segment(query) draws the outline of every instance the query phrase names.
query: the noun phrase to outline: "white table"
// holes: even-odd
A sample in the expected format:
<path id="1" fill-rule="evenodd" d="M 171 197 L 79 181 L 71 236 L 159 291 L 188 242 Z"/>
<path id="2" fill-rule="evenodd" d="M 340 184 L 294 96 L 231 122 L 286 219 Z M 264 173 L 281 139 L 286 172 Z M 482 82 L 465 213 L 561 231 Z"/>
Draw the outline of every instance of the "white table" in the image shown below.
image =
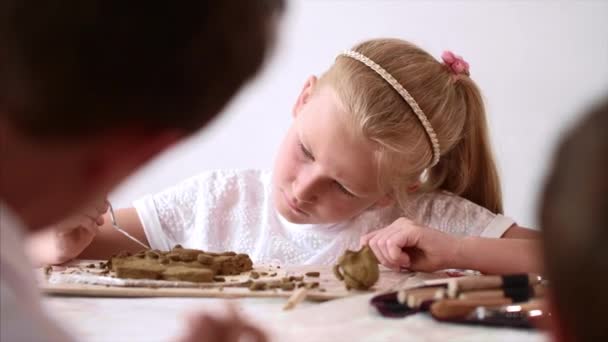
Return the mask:
<path id="1" fill-rule="evenodd" d="M 416 341 L 549 341 L 545 334 L 533 331 L 498 328 L 475 327 L 438 323 L 425 314 L 419 314 L 400 319 L 388 319 L 377 315 L 369 304 L 370 295 L 363 295 L 354 297 L 322 303 L 303 302 L 290 312 L 281 311 L 285 300 L 276 298 L 236 299 L 231 300 L 204 298 L 99 298 L 46 296 L 44 302 L 52 314 L 84 341 L 169 341 L 180 333 L 185 312 L 199 310 L 221 314 L 227 301 L 231 301 L 243 315 L 266 330 L 272 341 Z"/>

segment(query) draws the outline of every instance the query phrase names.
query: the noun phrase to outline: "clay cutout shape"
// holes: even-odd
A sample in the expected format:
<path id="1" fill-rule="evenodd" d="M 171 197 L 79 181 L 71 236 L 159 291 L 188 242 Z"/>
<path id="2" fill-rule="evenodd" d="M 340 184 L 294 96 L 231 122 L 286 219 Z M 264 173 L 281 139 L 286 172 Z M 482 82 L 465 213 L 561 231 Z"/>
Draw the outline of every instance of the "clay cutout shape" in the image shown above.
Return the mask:
<path id="1" fill-rule="evenodd" d="M 122 252 L 111 258 L 107 263 L 107 267 L 116 273 L 118 278 L 154 279 L 199 282 L 205 282 L 221 281 L 219 276 L 230 275 L 237 275 L 252 270 L 253 263 L 248 255 L 233 252 L 215 253 L 205 252 L 201 250 L 183 248 L 179 245 L 167 252 L 152 250 L 142 251 L 132 255 L 130 253 Z"/>
<path id="2" fill-rule="evenodd" d="M 334 267 L 334 273 L 337 278 L 345 283 L 347 289 L 367 290 L 373 286 L 379 279 L 379 270 L 378 261 L 373 252 L 368 246 L 364 246 L 361 250 L 357 251 L 346 250 L 344 254 L 338 259 L 338 263 Z"/>

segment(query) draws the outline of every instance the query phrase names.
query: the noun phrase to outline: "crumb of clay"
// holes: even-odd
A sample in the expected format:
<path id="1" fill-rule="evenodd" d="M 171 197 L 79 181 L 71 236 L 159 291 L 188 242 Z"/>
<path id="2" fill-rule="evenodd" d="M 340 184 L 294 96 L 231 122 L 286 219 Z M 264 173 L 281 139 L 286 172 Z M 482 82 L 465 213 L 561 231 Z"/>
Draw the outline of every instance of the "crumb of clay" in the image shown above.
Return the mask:
<path id="1" fill-rule="evenodd" d="M 304 287 L 308 288 L 306 289 L 311 289 L 319 287 L 319 282 L 314 282 L 310 283 L 306 283 Z"/>
<path id="2" fill-rule="evenodd" d="M 295 284 L 293 282 L 290 282 L 286 283 L 282 283 L 280 286 L 282 290 L 286 291 L 290 291 L 294 289 L 295 288 Z"/>
<path id="3" fill-rule="evenodd" d="M 218 282 L 224 282 L 227 280 L 224 277 L 216 276 L 214 278 L 213 276 L 213 281 Z"/>
<path id="4" fill-rule="evenodd" d="M 51 265 L 47 265 L 43 268 L 44 274 L 48 275 L 51 274 L 52 270 L 52 266 Z"/>
<path id="5" fill-rule="evenodd" d="M 271 277 L 275 277 L 278 275 L 276 274 L 278 273 L 274 272 L 268 275 Z"/>
<path id="6" fill-rule="evenodd" d="M 156 279 L 198 282 L 212 282 L 216 278 L 223 275 L 237 275 L 252 269 L 251 259 L 245 254 L 237 254 L 233 252 L 226 252 L 221 255 L 215 253 L 211 254 L 199 250 L 182 248 L 180 245 L 170 251 L 166 252 L 155 250 L 142 251 L 133 255 L 123 252 L 111 258 L 107 263 L 108 269 L 114 271 L 118 278 Z"/>
<path id="7" fill-rule="evenodd" d="M 85 268 L 95 268 L 95 264 L 89 264 L 85 266 L 87 267 Z"/>
<path id="8" fill-rule="evenodd" d="M 357 251 L 347 250 L 338 260 L 338 264 L 334 265 L 333 271 L 336 277 L 340 280 L 344 282 L 347 289 L 351 289 L 366 290 L 373 286 L 379 279 L 379 268 L 377 259 L 368 245 Z"/>
<path id="9" fill-rule="evenodd" d="M 308 272 L 304 274 L 308 277 L 318 277 L 320 276 L 320 272 Z"/>
<path id="10" fill-rule="evenodd" d="M 257 279 L 261 276 L 260 275 L 259 273 L 254 271 L 255 272 L 251 272 L 250 275 L 250 277 L 253 279 Z"/>
<path id="11" fill-rule="evenodd" d="M 267 286 L 268 285 L 264 282 L 260 281 L 256 282 L 252 282 L 252 283 L 249 287 L 250 290 L 253 291 L 259 291 L 266 290 Z"/>
<path id="12" fill-rule="evenodd" d="M 260 272 L 260 276 L 266 276 L 269 274 L 266 272 Z"/>
<path id="13" fill-rule="evenodd" d="M 223 285 L 222 287 L 221 285 L 218 289 L 219 292 L 222 292 L 224 289 Z"/>

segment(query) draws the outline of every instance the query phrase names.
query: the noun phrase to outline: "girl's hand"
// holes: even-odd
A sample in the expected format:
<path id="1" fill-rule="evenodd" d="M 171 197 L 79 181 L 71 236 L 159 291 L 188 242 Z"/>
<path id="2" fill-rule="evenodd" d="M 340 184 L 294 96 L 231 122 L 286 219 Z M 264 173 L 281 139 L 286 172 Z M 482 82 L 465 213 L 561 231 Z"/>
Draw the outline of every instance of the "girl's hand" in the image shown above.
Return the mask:
<path id="1" fill-rule="evenodd" d="M 185 335 L 177 341 L 181 342 L 215 341 L 222 342 L 237 342 L 241 341 L 262 342 L 268 341 L 262 331 L 241 319 L 237 314 L 233 306 L 229 305 L 229 315 L 223 318 L 217 317 L 213 317 L 209 314 L 203 313 L 190 314 L 187 318 L 187 330 Z"/>
<path id="2" fill-rule="evenodd" d="M 460 239 L 431 228 L 421 226 L 405 218 L 400 218 L 387 227 L 370 233 L 363 236 L 360 241 L 360 245 L 369 245 L 382 265 L 395 270 L 405 268 L 415 271 L 432 272 L 442 269 L 455 267 Z"/>
<path id="3" fill-rule="evenodd" d="M 97 234 L 100 226 L 104 224 L 104 219 L 103 215 L 108 209 L 108 203 L 106 198 L 102 198 L 84 209 L 79 213 L 38 233 L 31 235 L 28 239 L 27 245 L 28 251 L 34 262 L 38 264 L 59 264 L 70 260 L 78 256 L 92 241 Z"/>

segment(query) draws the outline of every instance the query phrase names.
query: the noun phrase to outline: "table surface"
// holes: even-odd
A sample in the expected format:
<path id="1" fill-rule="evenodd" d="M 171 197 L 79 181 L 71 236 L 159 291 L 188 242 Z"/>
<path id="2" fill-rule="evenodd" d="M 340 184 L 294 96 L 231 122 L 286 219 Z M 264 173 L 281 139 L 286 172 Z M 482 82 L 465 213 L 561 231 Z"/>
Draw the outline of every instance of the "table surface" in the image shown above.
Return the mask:
<path id="1" fill-rule="evenodd" d="M 547 335 L 539 332 L 513 329 L 464 326 L 436 322 L 426 314 L 418 314 L 398 319 L 389 319 L 379 316 L 369 304 L 370 294 L 356 296 L 322 303 L 306 302 L 300 303 L 293 311 L 282 311 L 285 300 L 280 298 L 253 298 L 231 299 L 205 298 L 109 298 L 46 296 L 43 301 L 49 311 L 81 340 L 86 341 L 170 341 L 183 330 L 183 318 L 188 312 L 201 311 L 223 315 L 227 302 L 231 303 L 248 319 L 264 329 L 272 341 L 394 341 L 398 340 L 417 341 L 548 341 Z"/>

